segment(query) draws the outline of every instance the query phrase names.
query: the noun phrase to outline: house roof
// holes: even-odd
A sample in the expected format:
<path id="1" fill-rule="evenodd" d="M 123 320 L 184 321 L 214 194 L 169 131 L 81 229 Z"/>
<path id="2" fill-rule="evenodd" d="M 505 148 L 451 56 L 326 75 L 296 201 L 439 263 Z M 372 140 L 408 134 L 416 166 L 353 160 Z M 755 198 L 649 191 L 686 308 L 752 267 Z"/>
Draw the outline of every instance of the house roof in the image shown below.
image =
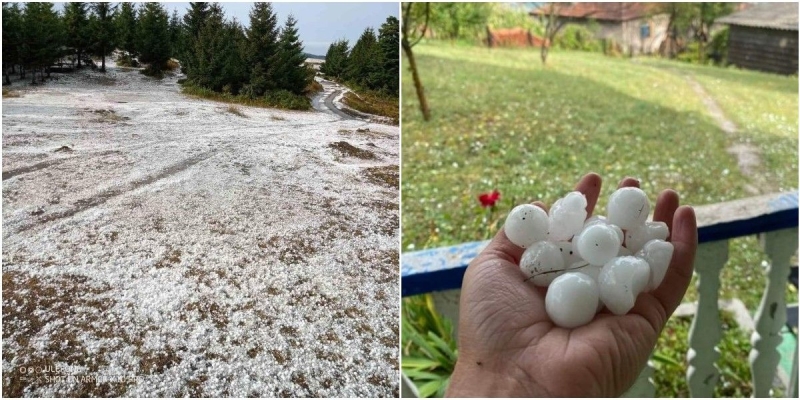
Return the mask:
<path id="1" fill-rule="evenodd" d="M 625 21 L 640 18 L 645 16 L 653 10 L 653 4 L 633 2 L 629 3 L 619 2 L 608 3 L 587 2 L 583 3 L 574 3 L 570 5 L 557 5 L 556 13 L 559 17 L 580 19 L 587 18 L 610 21 Z M 549 12 L 549 5 L 544 5 L 530 12 L 531 15 L 547 15 Z"/>
<path id="2" fill-rule="evenodd" d="M 732 25 L 796 31 L 798 30 L 798 3 L 761 3 L 750 7 L 742 11 L 737 12 L 716 20 L 716 22 Z"/>

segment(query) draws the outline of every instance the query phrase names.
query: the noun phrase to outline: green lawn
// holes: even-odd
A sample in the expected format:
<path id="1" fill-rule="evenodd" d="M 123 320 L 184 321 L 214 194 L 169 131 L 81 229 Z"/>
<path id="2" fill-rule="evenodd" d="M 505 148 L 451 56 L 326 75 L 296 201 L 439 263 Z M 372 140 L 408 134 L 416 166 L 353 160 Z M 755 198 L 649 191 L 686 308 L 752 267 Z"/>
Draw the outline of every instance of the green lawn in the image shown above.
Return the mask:
<path id="1" fill-rule="evenodd" d="M 576 52 L 552 52 L 547 66 L 542 66 L 538 51 L 483 48 L 428 41 L 414 48 L 432 115 L 431 122 L 422 122 L 410 72 L 404 67 L 402 91 L 402 187 L 403 251 L 410 251 L 490 238 L 502 224 L 507 212 L 517 204 L 538 199 L 550 203 L 567 193 L 582 174 L 593 170 L 603 176 L 605 184 L 598 210 L 604 215 L 605 201 L 621 178 L 631 175 L 642 180 L 642 188 L 655 199 L 656 193 L 669 187 L 678 191 L 684 204 L 700 205 L 747 197 L 747 184 L 767 193 L 780 190 L 797 190 L 798 79 L 754 72 L 699 66 L 665 60 L 610 58 L 600 54 Z M 758 305 L 765 280 L 761 264 L 767 260 L 754 237 L 731 240 L 730 261 L 722 273 L 721 298 L 739 297 L 753 312 Z M 686 79 L 687 74 L 701 84 L 740 130 L 733 138 L 720 129 Z M 752 177 L 744 177 L 737 167 L 736 159 L 725 150 L 742 141 L 758 147 L 763 162 Z M 494 211 L 481 208 L 476 196 L 497 188 L 503 196 Z M 797 293 L 787 289 L 788 302 L 797 302 Z M 687 301 L 697 299 L 693 285 L 687 294 Z"/>

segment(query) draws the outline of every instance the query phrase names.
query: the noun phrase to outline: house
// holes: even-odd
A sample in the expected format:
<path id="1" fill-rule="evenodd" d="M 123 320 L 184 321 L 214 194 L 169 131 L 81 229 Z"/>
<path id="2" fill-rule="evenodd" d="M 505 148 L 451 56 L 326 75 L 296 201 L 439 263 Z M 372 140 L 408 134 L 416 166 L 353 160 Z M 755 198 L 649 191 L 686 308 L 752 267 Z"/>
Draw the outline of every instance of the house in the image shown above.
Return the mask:
<path id="1" fill-rule="evenodd" d="M 728 62 L 739 67 L 782 74 L 796 74 L 798 70 L 798 3 L 761 3 L 719 19 L 716 21 L 729 25 L 728 52 Z"/>
<path id="2" fill-rule="evenodd" d="M 554 3 L 556 16 L 563 22 L 584 25 L 588 27 L 592 24 L 598 27 L 597 32 L 597 39 L 613 40 L 628 54 L 649 54 L 658 52 L 660 44 L 667 37 L 668 15 L 658 12 L 652 3 L 626 3 L 622 2 L 606 3 Z M 550 4 L 532 10 L 529 15 L 545 18 L 550 14 Z"/>

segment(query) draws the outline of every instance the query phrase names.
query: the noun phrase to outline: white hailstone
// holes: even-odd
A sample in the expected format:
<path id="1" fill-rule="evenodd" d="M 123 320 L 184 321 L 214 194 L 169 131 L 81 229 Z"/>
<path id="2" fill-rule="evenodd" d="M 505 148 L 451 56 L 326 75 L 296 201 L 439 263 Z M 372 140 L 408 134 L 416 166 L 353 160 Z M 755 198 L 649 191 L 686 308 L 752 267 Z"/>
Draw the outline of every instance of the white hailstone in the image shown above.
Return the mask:
<path id="1" fill-rule="evenodd" d="M 539 207 L 531 204 L 524 204 L 516 207 L 510 212 L 505 222 L 504 229 L 506 235 L 511 242 L 520 247 L 526 248 L 539 241 L 547 239 L 548 223 L 548 217 L 546 212 Z"/>
<path id="2" fill-rule="evenodd" d="M 537 286 L 547 287 L 551 282 L 564 272 L 565 263 L 559 247 L 554 243 L 545 241 L 541 241 L 535 243 L 524 252 L 520 261 L 520 268 L 533 282 Z"/>
<path id="3" fill-rule="evenodd" d="M 662 281 L 670 264 L 674 248 L 673 244 L 659 239 L 649 240 L 635 256 L 640 257 L 648 263 L 650 268 L 650 278 L 648 284 L 645 290 L 649 292 L 658 288 Z"/>
<path id="4" fill-rule="evenodd" d="M 570 272 L 560 276 L 553 281 L 548 289 L 545 300 L 546 311 L 551 320 L 557 325 L 564 328 L 574 328 L 590 322 L 596 313 L 599 296 L 598 283 L 592 278 L 584 273 Z"/>
<path id="5" fill-rule="evenodd" d="M 604 265 L 598 277 L 598 282 L 600 294 L 600 298 L 606 307 L 613 313 L 617 315 L 624 315 L 634 306 L 637 296 L 649 285 L 650 275 L 650 268 L 646 260 L 636 257 L 626 256 L 614 258 Z"/>
<path id="6" fill-rule="evenodd" d="M 577 262 L 582 261 L 580 257 L 577 253 L 573 248 L 573 243 L 568 241 L 561 241 L 553 243 L 558 247 L 564 261 L 564 266 L 571 266 Z"/>
<path id="7" fill-rule="evenodd" d="M 580 261 L 571 265 L 567 270 L 570 272 L 578 272 L 583 273 L 589 276 L 597 282 L 599 274 L 603 267 L 586 264 L 588 263 L 584 261 Z M 601 300 L 598 300 L 598 304 L 595 312 L 601 311 L 604 305 Z"/>
<path id="8" fill-rule="evenodd" d="M 607 209 L 609 221 L 624 230 L 628 230 L 644 224 L 650 212 L 650 204 L 646 194 L 641 189 L 633 187 L 625 187 L 617 190 L 610 196 Z"/>
<path id="9" fill-rule="evenodd" d="M 626 232 L 625 245 L 632 253 L 635 253 L 642 249 L 645 243 L 655 239 L 666 240 L 669 235 L 668 225 L 664 222 L 659 221 L 649 222 L 649 221 L 644 224 L 630 229 Z"/>
<path id="10" fill-rule="evenodd" d="M 567 194 L 564 198 L 560 199 L 554 203 L 550 211 L 549 218 L 549 235 L 548 240 L 553 241 L 563 241 L 568 240 L 582 230 L 587 214 L 586 208 L 588 204 L 585 195 L 579 192 L 575 191 Z"/>
<path id="11" fill-rule="evenodd" d="M 622 229 L 618 226 L 611 223 L 603 216 L 593 216 L 586 220 L 583 226 L 583 231 L 590 226 L 599 224 L 606 225 L 610 227 L 615 230 L 620 238 L 620 242 L 624 240 L 624 235 Z M 579 235 L 579 233 L 575 235 Z"/>
<path id="12" fill-rule="evenodd" d="M 575 248 L 577 249 L 581 258 L 593 265 L 601 266 L 616 256 L 619 250 L 622 240 L 618 232 L 609 225 L 601 224 L 595 224 L 587 228 L 577 236 Z"/>

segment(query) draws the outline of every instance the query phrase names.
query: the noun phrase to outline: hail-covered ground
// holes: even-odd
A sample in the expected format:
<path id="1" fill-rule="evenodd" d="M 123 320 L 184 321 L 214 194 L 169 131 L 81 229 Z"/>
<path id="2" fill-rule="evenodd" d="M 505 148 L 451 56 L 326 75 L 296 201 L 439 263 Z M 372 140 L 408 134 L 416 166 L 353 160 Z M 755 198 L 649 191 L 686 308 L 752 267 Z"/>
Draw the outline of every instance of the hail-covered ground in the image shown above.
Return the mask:
<path id="1" fill-rule="evenodd" d="M 398 194 L 399 128 L 349 119 L 324 111 L 295 112 L 236 106 L 182 96 L 175 76 L 159 80 L 113 67 L 105 74 L 89 71 L 61 75 L 58 80 L 34 87 L 15 82 L 20 98 L 3 98 L 2 119 L 3 182 L 2 321 L 3 396 L 305 396 L 309 397 L 390 396 L 398 395 Z"/>

